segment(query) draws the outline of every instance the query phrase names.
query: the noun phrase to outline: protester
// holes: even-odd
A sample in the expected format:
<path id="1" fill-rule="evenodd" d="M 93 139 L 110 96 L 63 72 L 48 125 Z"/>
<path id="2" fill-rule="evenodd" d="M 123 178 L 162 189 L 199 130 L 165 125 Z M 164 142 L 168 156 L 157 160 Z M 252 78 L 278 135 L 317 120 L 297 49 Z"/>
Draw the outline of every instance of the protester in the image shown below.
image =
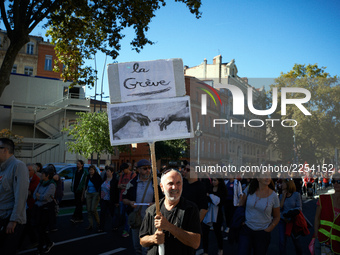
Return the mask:
<path id="1" fill-rule="evenodd" d="M 280 208 L 281 214 L 280 212 L 279 231 L 279 246 L 281 255 L 286 255 L 287 246 L 287 240 L 286 229 L 287 223 L 293 223 L 295 216 L 299 215 L 302 210 L 302 205 L 300 193 L 296 192 L 295 182 L 292 180 L 283 179 L 282 184 L 282 193 L 280 196 Z M 295 249 L 296 254 L 298 255 L 302 254 L 302 249 L 299 240 L 293 235 L 292 238 Z"/>
<path id="2" fill-rule="evenodd" d="M 164 244 L 165 254 L 174 254 L 178 255 L 187 254 L 195 254 L 195 250 L 199 247 L 201 236 L 201 232 L 199 212 L 195 205 L 181 196 L 182 190 L 182 175 L 177 171 L 172 169 L 164 172 L 161 178 L 161 188 L 166 197 L 160 200 L 160 215 L 156 215 L 156 206 L 153 205 L 147 209 L 140 231 L 140 242 L 143 247 L 149 247 L 148 255 L 158 254 L 158 245 Z"/>
<path id="3" fill-rule="evenodd" d="M 129 220 L 131 228 L 132 238 L 133 243 L 135 251 L 135 254 L 141 254 L 146 255 L 147 249 L 141 246 L 139 239 L 139 232 L 141 223 L 138 219 L 144 219 L 146 209 L 154 202 L 154 194 L 153 181 L 151 177 L 151 164 L 147 159 L 143 159 L 137 162 L 137 169 L 140 173 L 135 177 L 128 183 L 125 191 L 123 194 L 123 203 L 129 206 Z M 135 205 L 135 203 L 142 203 L 147 205 Z M 159 194 L 161 194 L 161 191 L 159 187 Z M 158 182 L 156 185 L 158 186 Z"/>
<path id="4" fill-rule="evenodd" d="M 56 184 L 53 180 L 54 172 L 55 169 L 50 165 L 46 168 L 42 170 L 42 178 L 33 195 L 36 202 L 34 207 L 33 218 L 34 218 L 33 223 L 36 228 L 38 232 L 39 243 L 38 248 L 38 254 L 48 253 L 53 246 L 54 246 L 54 242 L 51 241 L 47 229 L 50 219 L 50 211 L 54 209 L 54 201 L 53 201 L 56 188 Z"/>
<path id="5" fill-rule="evenodd" d="M 84 163 L 82 160 L 78 160 L 77 163 L 77 169 L 74 173 L 72 180 L 71 190 L 74 192 L 75 202 L 75 209 L 72 218 L 69 220 L 74 223 L 83 222 L 82 206 L 83 204 L 82 197 L 83 191 L 85 184 L 85 180 L 88 173 L 84 167 Z"/>
<path id="6" fill-rule="evenodd" d="M 52 164 L 50 164 L 47 166 L 53 169 L 54 176 L 53 174 L 53 180 L 56 184 L 56 190 L 54 196 L 54 210 L 50 210 L 50 216 L 49 227 L 49 231 L 56 232 L 54 231 L 58 231 L 57 226 L 57 215 L 59 210 L 59 206 L 62 200 L 64 193 L 64 184 L 56 170 L 55 166 Z"/>
<path id="7" fill-rule="evenodd" d="M 304 182 L 303 187 L 303 191 L 306 196 L 308 196 L 308 186 L 309 186 L 313 188 L 314 183 L 314 179 L 312 174 L 311 172 L 307 172 L 307 173 L 304 178 L 303 181 Z M 314 191 L 314 189 L 312 190 Z M 312 193 L 314 194 L 314 192 Z"/>
<path id="8" fill-rule="evenodd" d="M 334 187 L 335 194 L 328 194 L 320 195 L 317 205 L 314 224 L 314 236 L 317 240 L 316 243 L 320 243 L 321 247 L 321 254 L 340 254 L 340 216 L 340 174 L 337 173 L 332 176 L 332 183 Z"/>
<path id="9" fill-rule="evenodd" d="M 119 206 L 119 195 L 118 184 L 117 180 L 114 176 L 114 170 L 112 167 L 108 167 L 106 171 L 106 177 L 101 185 L 100 205 L 101 209 L 100 214 L 100 226 L 98 230 L 98 232 L 103 232 L 105 227 L 106 217 L 107 213 L 109 213 L 113 221 L 113 227 L 115 227 L 117 215 L 115 215 L 115 208 Z"/>
<path id="10" fill-rule="evenodd" d="M 118 186 L 118 187 L 120 191 L 119 203 L 120 209 L 120 220 L 124 223 L 124 227 L 122 235 L 122 237 L 128 237 L 129 228 L 127 215 L 126 210 L 126 206 L 123 202 L 123 193 L 125 192 L 127 184 L 129 183 L 129 181 L 133 179 L 136 175 L 135 173 L 132 173 L 130 169 L 132 168 L 131 164 L 123 163 L 120 167 L 120 172 L 121 170 L 122 174 L 119 179 Z"/>
<path id="11" fill-rule="evenodd" d="M 38 238 L 37 234 L 32 225 L 32 213 L 35 202 L 34 197 L 33 199 L 33 194 L 40 181 L 40 179 L 36 174 L 37 166 L 34 164 L 27 164 L 27 166 L 29 174 L 29 184 L 27 202 L 26 213 L 27 221 L 24 227 L 23 233 L 20 239 L 20 245 L 22 245 L 26 236 L 29 238 L 30 242 L 33 245 L 30 247 L 36 247 L 38 244 Z"/>
<path id="12" fill-rule="evenodd" d="M 86 201 L 88 216 L 89 226 L 85 229 L 90 230 L 94 229 L 93 228 L 93 219 L 96 219 L 95 220 L 99 229 L 100 223 L 99 216 L 97 211 L 97 207 L 99 203 L 100 199 L 100 190 L 102 182 L 102 178 L 101 177 L 97 171 L 95 166 L 91 165 L 88 169 L 89 174 L 88 175 L 85 181 L 85 185 L 83 193 L 83 197 L 86 196 Z"/>
<path id="13" fill-rule="evenodd" d="M 200 181 L 198 180 L 197 175 L 197 174 L 189 164 L 188 164 L 182 168 L 183 184 L 183 188 L 182 197 L 183 197 L 192 202 L 198 207 L 200 215 L 200 221 L 202 222 L 208 210 L 208 200 L 206 194 L 207 194 L 205 185 Z"/>
<path id="14" fill-rule="evenodd" d="M 221 229 L 223 221 L 223 211 L 222 209 L 224 205 L 225 200 L 227 196 L 227 190 L 223 179 L 212 178 L 212 187 L 209 189 L 207 194 L 209 203 L 209 210 L 205 217 L 203 221 L 203 244 L 204 254 L 208 255 L 209 245 L 209 235 L 210 227 L 213 226 L 214 232 L 217 240 L 218 248 L 218 255 L 223 255 L 223 238 Z"/>
<path id="15" fill-rule="evenodd" d="M 1 254 L 15 254 L 21 233 L 26 222 L 26 202 L 28 193 L 29 181 L 27 166 L 21 161 L 15 158 L 14 153 L 15 146 L 13 140 L 6 138 L 0 138 L 0 217 L 0 248 Z"/>
<path id="16" fill-rule="evenodd" d="M 224 210 L 226 221 L 226 232 L 229 232 L 229 230 L 232 218 L 235 211 L 236 207 L 241 199 L 243 194 L 242 186 L 241 182 L 236 179 L 232 178 L 229 178 L 225 180 L 225 185 L 227 189 L 227 195 L 225 201 Z"/>
<path id="17" fill-rule="evenodd" d="M 246 205 L 245 216 L 245 223 L 241 228 L 239 240 L 238 253 L 244 255 L 251 254 L 252 250 L 254 255 L 265 255 L 268 249 L 271 237 L 270 231 L 271 232 L 279 222 L 280 218 L 280 205 L 278 197 L 275 191 L 274 183 L 269 176 L 262 174 L 252 180 L 249 186 L 249 190 L 244 190 L 246 194 L 240 203 L 241 206 L 245 204 Z"/>
<path id="18" fill-rule="evenodd" d="M 36 174 L 39 178 L 40 180 L 42 175 L 43 165 L 42 164 L 38 162 L 39 163 L 35 163 L 35 164 L 37 168 Z"/>
<path id="19" fill-rule="evenodd" d="M 296 192 L 298 192 L 302 197 L 302 191 L 303 181 L 301 177 L 298 172 L 292 172 L 292 177 L 296 188 Z"/>

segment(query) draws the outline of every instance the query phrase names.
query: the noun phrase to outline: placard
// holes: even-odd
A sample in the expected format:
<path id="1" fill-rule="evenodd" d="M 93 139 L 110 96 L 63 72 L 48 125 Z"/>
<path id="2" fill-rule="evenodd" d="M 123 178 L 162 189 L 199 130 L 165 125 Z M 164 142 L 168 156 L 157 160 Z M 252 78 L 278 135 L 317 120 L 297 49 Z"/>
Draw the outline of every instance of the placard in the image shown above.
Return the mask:
<path id="1" fill-rule="evenodd" d="M 184 96 L 184 97 L 138 101 L 125 103 L 113 104 L 108 104 L 108 113 L 110 132 L 110 138 L 112 146 L 124 144 L 140 143 L 145 142 L 167 140 L 187 138 L 193 137 L 190 103 L 190 96 Z"/>
<path id="2" fill-rule="evenodd" d="M 183 63 L 181 59 L 162 59 L 164 60 L 142 61 L 138 61 L 113 64 L 108 65 L 108 73 L 110 96 L 110 103 L 128 102 L 149 99 L 155 99 L 176 97 L 185 95 L 185 87 L 184 78 Z"/>

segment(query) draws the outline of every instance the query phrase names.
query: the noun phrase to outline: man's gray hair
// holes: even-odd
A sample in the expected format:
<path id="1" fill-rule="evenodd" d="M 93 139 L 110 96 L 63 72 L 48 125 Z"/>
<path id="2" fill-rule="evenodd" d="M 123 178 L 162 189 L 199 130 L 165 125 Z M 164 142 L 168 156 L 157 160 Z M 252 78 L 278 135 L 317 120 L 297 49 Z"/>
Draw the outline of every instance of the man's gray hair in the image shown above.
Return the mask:
<path id="1" fill-rule="evenodd" d="M 26 168 L 31 167 L 32 167 L 33 170 L 36 174 L 37 170 L 37 165 L 32 163 L 28 163 L 26 166 L 28 167 Z"/>
<path id="2" fill-rule="evenodd" d="M 164 182 L 165 175 L 166 175 L 171 172 L 173 172 L 173 171 L 177 173 L 181 178 L 182 184 L 183 182 L 183 178 L 181 174 L 178 170 L 172 169 L 167 169 L 169 170 L 165 170 L 161 177 L 161 181 L 162 185 L 164 185 L 163 180 Z"/>

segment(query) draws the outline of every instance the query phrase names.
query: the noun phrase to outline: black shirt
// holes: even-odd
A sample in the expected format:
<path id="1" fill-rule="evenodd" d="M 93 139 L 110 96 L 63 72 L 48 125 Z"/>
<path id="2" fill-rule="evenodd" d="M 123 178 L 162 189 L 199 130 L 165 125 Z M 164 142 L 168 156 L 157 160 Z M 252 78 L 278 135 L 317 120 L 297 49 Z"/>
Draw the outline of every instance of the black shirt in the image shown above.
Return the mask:
<path id="1" fill-rule="evenodd" d="M 166 217 L 169 222 L 175 225 L 180 228 L 190 232 L 197 233 L 201 234 L 201 227 L 198 209 L 193 203 L 182 197 L 179 202 L 171 211 L 166 210 L 164 203 L 164 197 L 160 202 L 160 209 L 163 216 Z M 164 231 L 165 235 L 165 254 L 186 255 L 194 255 L 196 251 L 192 248 L 185 245 L 176 238 L 168 231 Z M 153 235 L 156 230 L 154 224 L 154 218 L 156 214 L 156 209 L 154 204 L 146 210 L 146 214 L 143 220 L 140 230 L 140 238 L 147 235 Z M 150 246 L 147 255 L 158 255 L 158 244 Z"/>
<path id="2" fill-rule="evenodd" d="M 78 169 L 77 169 L 75 173 L 74 184 L 74 192 L 76 192 L 82 176 L 84 171 L 82 168 L 79 172 Z"/>
<path id="3" fill-rule="evenodd" d="M 207 210 L 208 206 L 207 193 L 205 185 L 200 181 L 196 181 L 190 184 L 189 183 L 186 179 L 183 179 L 183 186 L 182 197 L 183 197 L 192 202 L 197 206 L 199 210 L 203 209 Z"/>

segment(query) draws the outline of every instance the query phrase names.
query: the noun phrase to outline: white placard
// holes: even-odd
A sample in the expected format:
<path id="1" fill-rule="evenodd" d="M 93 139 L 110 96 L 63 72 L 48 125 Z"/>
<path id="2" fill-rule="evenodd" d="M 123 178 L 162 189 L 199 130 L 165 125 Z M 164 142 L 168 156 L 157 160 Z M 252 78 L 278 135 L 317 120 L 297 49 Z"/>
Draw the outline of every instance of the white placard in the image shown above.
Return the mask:
<path id="1" fill-rule="evenodd" d="M 131 102 L 115 104 L 108 104 L 108 113 L 111 145 L 116 145 L 147 142 L 187 138 L 193 137 L 192 125 L 191 120 L 190 99 L 189 95 L 184 97 L 182 97 L 163 99 Z"/>
<path id="2" fill-rule="evenodd" d="M 140 61 L 112 64 L 108 65 L 108 73 L 110 96 L 110 103 L 125 102 L 135 101 L 149 99 L 169 98 L 173 97 L 184 96 L 185 94 L 183 63 L 181 59 L 162 59 L 164 60 Z"/>

